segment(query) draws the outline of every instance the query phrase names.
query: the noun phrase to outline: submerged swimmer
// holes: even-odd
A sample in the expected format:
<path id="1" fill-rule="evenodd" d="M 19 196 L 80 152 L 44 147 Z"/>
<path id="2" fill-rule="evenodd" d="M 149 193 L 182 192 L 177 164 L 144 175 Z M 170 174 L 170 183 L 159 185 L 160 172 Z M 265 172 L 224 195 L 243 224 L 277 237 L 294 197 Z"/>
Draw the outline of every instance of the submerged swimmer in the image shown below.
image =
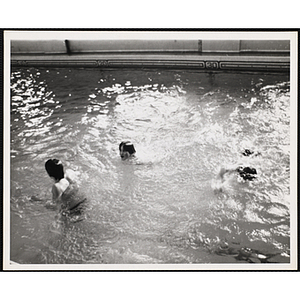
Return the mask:
<path id="1" fill-rule="evenodd" d="M 256 178 L 257 172 L 255 168 L 240 166 L 236 168 L 224 169 L 226 168 L 221 168 L 220 172 L 219 173 L 219 178 L 223 181 L 225 180 L 224 175 L 227 174 L 238 173 L 242 179 L 246 180 L 251 181 Z"/>
<path id="2" fill-rule="evenodd" d="M 45 168 L 49 176 L 53 179 L 54 183 L 52 187 L 52 204 L 56 205 L 61 202 L 61 209 L 63 214 L 70 213 L 79 212 L 82 207 L 82 203 L 86 201 L 86 198 L 80 195 L 78 187 L 76 183 L 76 175 L 74 171 L 70 170 L 66 170 L 65 172 L 62 164 L 59 160 L 55 159 L 49 159 L 45 164 Z"/>
<path id="3" fill-rule="evenodd" d="M 257 172 L 255 168 L 248 166 L 242 166 L 244 165 L 236 167 L 228 168 L 221 168 L 221 169 L 218 175 L 218 178 L 222 180 L 220 181 L 223 182 L 225 181 L 225 175 L 233 174 L 237 174 L 245 181 L 250 181 L 254 180 L 257 176 Z M 255 153 L 254 151 L 247 149 L 245 149 L 242 153 L 242 155 L 247 156 L 256 156 L 261 154 L 259 153 Z"/>
<path id="4" fill-rule="evenodd" d="M 259 152 L 255 152 L 251 150 L 247 149 L 245 149 L 242 153 L 243 156 L 258 156 L 262 154 Z"/>
<path id="5" fill-rule="evenodd" d="M 125 141 L 127 142 L 121 142 L 119 145 L 119 149 L 120 155 L 123 161 L 129 158 L 134 158 L 135 156 L 136 151 L 133 144 L 129 141 Z"/>

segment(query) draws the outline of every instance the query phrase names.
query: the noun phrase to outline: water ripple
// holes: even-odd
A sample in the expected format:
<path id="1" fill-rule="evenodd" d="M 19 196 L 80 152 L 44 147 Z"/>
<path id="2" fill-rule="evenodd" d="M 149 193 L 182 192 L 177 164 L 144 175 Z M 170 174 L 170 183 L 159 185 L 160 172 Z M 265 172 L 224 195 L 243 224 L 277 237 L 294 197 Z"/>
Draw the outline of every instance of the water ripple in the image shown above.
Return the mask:
<path id="1" fill-rule="evenodd" d="M 11 72 L 11 208 L 14 222 L 12 236 L 12 256 L 16 261 L 34 263 L 180 263 L 237 262 L 260 263 L 289 261 L 290 219 L 290 100 L 288 75 L 227 74 L 223 73 L 213 74 L 191 71 L 149 70 L 127 70 L 109 71 L 89 69 L 21 69 Z M 52 156 L 61 159 L 66 167 L 74 169 L 81 174 L 80 186 L 90 201 L 87 219 L 77 223 L 57 221 L 56 212 L 48 210 L 44 204 L 50 193 L 51 182 L 44 170 L 44 161 Z M 221 167 L 249 165 L 257 169 L 257 180 L 245 183 L 236 175 L 223 183 L 215 180 Z M 125 162 L 120 160 L 118 146 L 121 140 L 132 140 L 138 152 L 135 160 Z M 261 154 L 254 157 L 243 157 L 242 152 L 246 148 Z M 40 201 L 32 202 L 32 195 L 37 195 Z"/>

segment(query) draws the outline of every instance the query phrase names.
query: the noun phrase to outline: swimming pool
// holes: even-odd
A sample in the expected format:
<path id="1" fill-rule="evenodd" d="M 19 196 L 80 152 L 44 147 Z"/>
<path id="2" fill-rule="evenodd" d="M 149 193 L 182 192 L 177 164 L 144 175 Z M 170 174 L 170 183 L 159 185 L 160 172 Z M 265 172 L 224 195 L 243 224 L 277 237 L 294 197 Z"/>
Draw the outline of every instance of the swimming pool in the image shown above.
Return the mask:
<path id="1" fill-rule="evenodd" d="M 205 72 L 174 70 L 110 69 L 20 68 L 11 70 L 11 197 L 10 259 L 21 264 L 170 264 L 241 263 L 290 263 L 290 87 L 288 74 L 272 74 Z M 45 203 L 51 196 L 51 181 L 44 169 L 44 162 L 50 158 L 59 158 L 66 168 L 70 168 L 80 173 L 80 187 L 89 200 L 85 218 L 79 222 L 60 218 L 57 211 L 45 207 Z M 244 182 L 234 177 L 222 184 L 216 180 L 220 168 L 243 163 L 255 167 L 258 174 L 256 181 Z M 122 140 L 132 140 L 137 151 L 137 160 L 129 162 L 120 160 L 118 146 Z M 246 157 L 241 154 L 245 148 L 261 153 L 254 157 Z M 41 201 L 33 201 L 31 196 L 38 196 Z"/>

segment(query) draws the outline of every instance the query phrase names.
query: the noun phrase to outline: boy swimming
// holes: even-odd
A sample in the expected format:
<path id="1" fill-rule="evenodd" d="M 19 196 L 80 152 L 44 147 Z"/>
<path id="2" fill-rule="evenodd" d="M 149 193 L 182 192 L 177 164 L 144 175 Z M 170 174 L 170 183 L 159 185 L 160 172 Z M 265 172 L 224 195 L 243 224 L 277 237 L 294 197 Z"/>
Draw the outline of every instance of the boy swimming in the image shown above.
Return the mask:
<path id="1" fill-rule="evenodd" d="M 77 212 L 81 208 L 81 204 L 87 200 L 84 196 L 79 193 L 78 187 L 76 183 L 76 175 L 74 171 L 68 169 L 64 173 L 64 169 L 62 164 L 60 160 L 54 159 L 49 159 L 45 164 L 45 168 L 49 176 L 53 179 L 54 183 L 52 187 L 52 200 L 53 204 L 57 204 L 61 201 L 61 208 L 63 213 Z"/>
<path id="2" fill-rule="evenodd" d="M 127 142 L 121 142 L 119 145 L 119 149 L 120 155 L 122 159 L 122 160 L 126 160 L 126 159 L 135 157 L 136 149 L 135 151 L 134 145 L 129 141 L 125 141 Z"/>
<path id="3" fill-rule="evenodd" d="M 229 169 L 221 168 L 221 169 L 218 175 L 218 176 L 223 182 L 225 179 L 224 177 L 226 173 L 227 174 L 238 173 L 243 180 L 248 181 L 246 180 L 251 181 L 256 178 L 257 172 L 255 168 L 240 166 L 236 168 L 227 168 Z"/>
<path id="4" fill-rule="evenodd" d="M 235 173 L 239 174 L 239 175 L 243 180 L 247 181 L 251 181 L 255 179 L 257 174 L 257 172 L 255 168 L 247 166 L 237 166 L 239 167 L 225 168 L 221 168 L 221 169 L 218 175 L 218 178 L 220 178 L 222 182 L 225 180 L 225 174 L 230 174 Z M 247 149 L 245 149 L 242 153 L 243 156 L 257 156 L 261 154 L 259 153 L 255 153 L 254 151 Z"/>

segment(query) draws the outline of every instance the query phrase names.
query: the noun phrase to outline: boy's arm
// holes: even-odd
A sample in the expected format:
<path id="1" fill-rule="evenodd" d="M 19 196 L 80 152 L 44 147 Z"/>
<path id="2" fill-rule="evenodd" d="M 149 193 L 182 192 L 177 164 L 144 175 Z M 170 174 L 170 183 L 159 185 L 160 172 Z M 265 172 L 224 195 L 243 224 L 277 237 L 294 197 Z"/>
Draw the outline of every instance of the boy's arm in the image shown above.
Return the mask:
<path id="1" fill-rule="evenodd" d="M 224 180 L 224 175 L 227 173 L 228 174 L 236 172 L 236 169 L 234 168 L 221 168 L 220 173 L 219 171 L 218 177 L 222 180 Z"/>
<path id="2" fill-rule="evenodd" d="M 43 191 L 45 192 L 40 192 L 39 194 L 33 195 L 31 196 L 30 200 L 36 202 L 46 202 L 44 201 L 48 202 L 52 201 L 56 196 L 54 196 L 55 194 L 54 188 L 52 186 L 51 192 L 52 196 L 52 200 L 50 200 L 48 194 L 50 192 Z"/>
<path id="3" fill-rule="evenodd" d="M 46 196 L 39 196 L 33 195 L 30 200 L 36 202 L 43 202 L 45 203 L 45 207 L 48 208 L 52 209 L 56 209 L 57 205 L 56 196 L 56 191 L 55 193 L 54 188 L 52 188 L 52 199 L 50 199 Z"/>
<path id="4" fill-rule="evenodd" d="M 52 200 L 55 201 L 59 198 L 60 194 L 55 184 L 54 186 L 53 184 L 52 189 Z"/>
<path id="5" fill-rule="evenodd" d="M 45 205 L 47 208 L 51 208 L 55 209 L 57 206 L 57 201 L 60 195 L 58 190 L 56 186 L 54 184 L 52 187 L 52 200 L 48 200 Z"/>

